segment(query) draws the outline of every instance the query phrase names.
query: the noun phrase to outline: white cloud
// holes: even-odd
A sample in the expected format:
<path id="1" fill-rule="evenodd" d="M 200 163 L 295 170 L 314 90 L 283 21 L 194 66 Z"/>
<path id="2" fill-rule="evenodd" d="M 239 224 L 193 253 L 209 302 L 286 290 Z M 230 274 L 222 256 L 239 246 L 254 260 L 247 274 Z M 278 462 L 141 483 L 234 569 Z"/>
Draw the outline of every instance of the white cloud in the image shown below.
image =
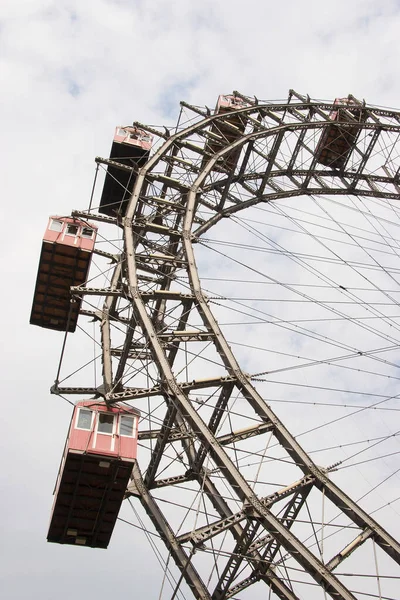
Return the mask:
<path id="1" fill-rule="evenodd" d="M 161 568 L 147 579 L 148 589 L 136 589 L 137 580 L 142 587 L 146 579 L 141 574 L 152 559 L 141 533 L 119 524 L 110 550 L 104 553 L 44 544 L 54 480 L 70 414 L 70 407 L 48 393 L 56 372 L 62 335 L 28 326 L 28 322 L 42 234 L 49 214 L 69 214 L 72 208 L 87 208 L 94 170 L 93 156 L 107 156 L 114 125 L 138 120 L 159 126 L 173 126 L 179 111 L 179 99 L 213 107 L 218 94 L 236 89 L 259 98 L 284 98 L 291 87 L 314 97 L 333 98 L 351 93 L 374 104 L 396 106 L 400 98 L 398 33 L 400 24 L 399 3 L 394 0 L 323 3 L 315 1 L 275 3 L 247 0 L 189 2 L 184 0 L 124 1 L 99 0 L 95 2 L 28 0 L 3 0 L 0 9 L 1 152 L 3 289 L 2 298 L 3 427 L 2 438 L 2 514 L 6 517 L 2 550 L 4 597 L 15 600 L 26 597 L 54 598 L 84 597 L 95 592 L 100 600 L 112 593 L 158 597 Z M 286 413 L 298 433 L 305 429 L 307 417 L 298 411 Z M 251 356 L 260 372 L 268 362 L 263 353 Z M 306 342 L 298 351 L 307 356 L 311 351 Z M 272 339 L 281 342 L 285 335 L 278 331 Z M 381 393 L 396 393 L 394 384 Z M 379 429 L 390 427 L 389 416 Z M 304 374 L 304 383 L 311 382 L 311 375 Z M 380 474 L 371 470 L 374 481 Z M 314 418 L 324 420 L 326 412 Z M 250 353 L 243 352 L 246 362 Z"/>

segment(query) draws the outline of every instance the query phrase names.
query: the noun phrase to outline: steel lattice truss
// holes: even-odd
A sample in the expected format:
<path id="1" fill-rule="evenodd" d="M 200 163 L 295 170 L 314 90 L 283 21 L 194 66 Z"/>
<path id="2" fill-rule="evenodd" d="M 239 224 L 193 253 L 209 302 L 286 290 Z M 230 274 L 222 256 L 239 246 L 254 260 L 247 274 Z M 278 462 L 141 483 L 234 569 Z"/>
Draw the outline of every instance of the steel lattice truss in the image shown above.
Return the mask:
<path id="1" fill-rule="evenodd" d="M 107 255 L 114 262 L 111 285 L 105 288 L 73 288 L 74 296 L 103 296 L 101 311 L 82 310 L 83 314 L 94 317 L 100 323 L 103 382 L 101 387 L 54 387 L 54 393 L 102 396 L 111 404 L 147 398 L 156 408 L 160 426 L 139 431 L 143 447 L 128 492 L 141 502 L 195 598 L 217 600 L 242 597 L 240 593 L 257 582 L 266 583 L 265 593 L 284 600 L 298 600 L 305 597 L 295 581 L 313 582 L 306 598 L 362 599 L 335 571 L 343 562 L 362 561 L 378 547 L 388 564 L 400 565 L 400 544 L 334 483 L 332 474 L 314 463 L 252 384 L 250 377 L 241 369 L 215 318 L 210 298 L 202 290 L 194 251 L 205 233 L 222 219 L 257 204 L 300 195 L 348 195 L 400 200 L 400 112 L 362 105 L 363 119 L 350 124 L 358 131 L 343 168 L 331 169 L 317 162 L 316 148 L 325 129 L 333 126 L 329 116 L 333 103 L 315 101 L 291 91 L 287 102 L 262 103 L 241 95 L 246 104 L 235 113 L 240 132 L 229 114 L 220 115 L 182 102 L 182 112 L 189 118 L 174 131 L 161 132 L 139 124 L 160 139 L 153 155 L 138 173 L 126 216 L 122 221 L 77 211 L 73 214 L 123 227 L 124 251 Z M 256 440 L 258 447 L 265 447 L 268 439 L 278 446 L 284 459 L 279 465 L 282 487 L 264 497 L 235 460 L 235 450 Z M 324 559 L 317 546 L 305 543 L 317 526 L 307 514 L 310 504 L 323 500 L 339 515 L 344 527 L 326 543 Z M 155 492 L 171 499 L 178 493 L 188 508 L 201 496 L 201 510 L 192 510 L 191 529 L 179 530 L 179 507 L 169 512 L 154 498 Z M 196 364 L 200 356 L 210 358 L 210 373 Z M 217 570 L 210 549 L 218 547 L 220 551 Z M 249 419 L 234 419 L 237 404 Z M 225 136 L 231 128 L 234 142 Z"/>

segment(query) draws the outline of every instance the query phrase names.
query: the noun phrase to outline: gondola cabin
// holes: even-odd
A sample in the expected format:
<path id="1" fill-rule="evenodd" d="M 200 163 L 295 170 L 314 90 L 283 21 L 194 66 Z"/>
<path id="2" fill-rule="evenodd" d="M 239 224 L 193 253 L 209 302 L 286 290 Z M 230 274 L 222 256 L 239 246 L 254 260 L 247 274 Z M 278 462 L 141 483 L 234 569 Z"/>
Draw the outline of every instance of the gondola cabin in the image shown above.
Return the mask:
<path id="1" fill-rule="evenodd" d="M 109 407 L 104 403 L 93 401 L 81 401 L 75 406 L 54 493 L 55 495 L 47 540 L 51 542 L 100 548 L 107 548 L 109 543 L 131 474 L 137 451 L 137 439 L 139 412 L 130 407 Z"/>
<path id="2" fill-rule="evenodd" d="M 42 244 L 37 277 L 30 319 L 30 323 L 46 328 L 62 331 L 75 331 L 81 303 L 79 297 L 71 302 L 70 286 L 80 286 L 86 281 L 93 252 L 97 230 L 94 225 L 71 217 L 65 217 L 51 216 L 49 220 Z"/>
<path id="3" fill-rule="evenodd" d="M 108 216 L 124 216 L 126 211 L 128 201 L 132 193 L 134 184 L 136 180 L 136 173 L 137 169 L 144 165 L 148 160 L 153 140 L 153 136 L 140 128 L 132 126 L 133 127 L 118 127 L 116 128 L 110 153 L 110 158 L 115 164 L 108 163 L 99 209 L 99 212 Z"/>
<path id="4" fill-rule="evenodd" d="M 233 95 L 220 95 L 216 104 L 215 113 L 221 115 L 229 113 L 231 116 L 224 121 L 214 121 L 210 128 L 209 135 L 205 148 L 206 153 L 213 155 L 218 152 L 241 137 L 245 130 L 247 120 L 245 115 L 237 114 L 237 110 L 245 107 L 249 105 L 241 98 Z M 225 170 L 231 171 L 235 169 L 242 149 L 239 147 L 226 154 L 217 164 Z M 203 161 L 203 166 L 207 163 L 210 157 L 206 155 Z"/>
<path id="5" fill-rule="evenodd" d="M 336 123 L 342 123 L 346 125 L 330 125 L 324 129 L 316 149 L 316 156 L 319 163 L 335 169 L 343 169 L 354 145 L 359 132 L 359 126 L 351 126 L 351 123 L 358 123 L 366 121 L 366 114 L 361 105 L 350 98 L 336 98 L 334 102 L 335 108 L 329 113 L 329 119 Z"/>

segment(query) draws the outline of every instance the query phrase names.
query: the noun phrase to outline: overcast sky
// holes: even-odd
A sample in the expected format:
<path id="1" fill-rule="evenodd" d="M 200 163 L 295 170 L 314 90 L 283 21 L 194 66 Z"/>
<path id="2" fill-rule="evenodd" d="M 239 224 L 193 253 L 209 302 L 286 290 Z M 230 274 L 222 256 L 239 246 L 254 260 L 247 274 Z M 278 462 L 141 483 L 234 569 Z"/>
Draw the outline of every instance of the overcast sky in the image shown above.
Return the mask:
<path id="1" fill-rule="evenodd" d="M 56 370 L 62 335 L 28 325 L 42 235 L 50 214 L 63 214 L 87 206 L 93 177 L 95 155 L 107 156 L 114 126 L 138 120 L 155 125 L 175 125 L 180 100 L 213 107 L 218 94 L 234 90 L 263 99 L 286 98 L 290 87 L 314 98 L 332 98 L 350 93 L 375 105 L 400 106 L 399 54 L 400 2 L 396 0 L 337 0 L 331 3 L 314 0 L 277 2 L 257 0 L 148 0 L 3 0 L 0 4 L 1 155 L 3 284 L 2 315 L 3 426 L 1 440 L 1 512 L 2 520 L 0 585 L 7 600 L 37 598 L 41 600 L 97 597 L 102 600 L 117 594 L 126 597 L 158 598 L 162 574 L 142 534 L 120 523 L 108 552 L 50 545 L 45 541 L 54 483 L 71 412 L 69 405 L 49 394 Z M 135 577 L 151 564 L 157 575 L 150 575 L 146 591 Z"/>

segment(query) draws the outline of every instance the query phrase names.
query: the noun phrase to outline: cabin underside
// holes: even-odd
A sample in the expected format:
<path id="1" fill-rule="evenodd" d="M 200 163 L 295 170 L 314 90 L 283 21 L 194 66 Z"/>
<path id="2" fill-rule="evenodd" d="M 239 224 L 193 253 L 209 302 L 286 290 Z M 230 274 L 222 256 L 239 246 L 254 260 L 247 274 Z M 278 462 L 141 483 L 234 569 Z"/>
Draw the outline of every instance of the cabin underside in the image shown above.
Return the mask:
<path id="1" fill-rule="evenodd" d="M 316 156 L 319 163 L 332 168 L 339 169 L 343 168 L 354 145 L 358 134 L 358 129 L 350 128 L 345 128 L 333 125 L 326 129 L 322 135 L 316 151 Z"/>
<path id="2" fill-rule="evenodd" d="M 76 451 L 68 451 L 62 471 L 60 484 L 57 491 L 47 538 L 49 542 L 101 548 L 107 549 L 133 468 L 133 461 L 97 454 L 80 453 Z"/>
<path id="3" fill-rule="evenodd" d="M 210 139 L 208 139 L 204 150 L 209 153 L 210 157 L 238 139 L 242 136 L 245 130 L 246 123 L 245 118 L 240 115 L 235 114 L 235 111 L 231 109 L 220 109 L 218 114 L 232 113 L 230 117 L 224 121 L 214 121 L 210 129 Z M 218 162 L 216 166 L 220 166 L 228 171 L 234 171 L 241 152 L 241 146 L 230 151 L 224 155 L 223 159 Z M 203 165 L 208 162 L 209 157 L 205 157 L 203 161 Z"/>
<path id="4" fill-rule="evenodd" d="M 54 243 L 43 241 L 31 314 L 30 323 L 46 328 L 62 331 L 75 331 L 81 303 L 80 297 L 71 302 L 70 286 L 80 286 L 86 281 L 91 258 L 91 253 L 76 247 L 70 246 L 60 243 Z"/>

